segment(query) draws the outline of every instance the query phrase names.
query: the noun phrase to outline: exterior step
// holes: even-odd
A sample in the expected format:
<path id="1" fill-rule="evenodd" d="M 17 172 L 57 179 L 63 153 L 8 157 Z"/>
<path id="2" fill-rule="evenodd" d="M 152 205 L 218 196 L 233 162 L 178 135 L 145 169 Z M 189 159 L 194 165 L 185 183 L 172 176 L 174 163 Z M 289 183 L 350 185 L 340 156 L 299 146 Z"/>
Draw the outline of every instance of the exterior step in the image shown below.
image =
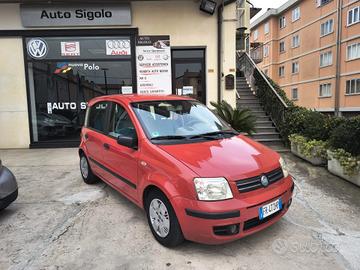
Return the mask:
<path id="1" fill-rule="evenodd" d="M 260 126 L 261 127 L 265 127 L 263 128 L 268 127 L 270 127 L 268 128 L 273 127 L 274 127 L 272 121 L 269 120 L 265 121 L 259 121 L 257 120 L 255 124 L 256 124 L 256 127 Z"/>
<path id="2" fill-rule="evenodd" d="M 260 133 L 274 133 L 276 132 L 276 128 L 274 126 L 268 127 L 270 126 L 255 126 L 257 132 Z"/>
<path id="3" fill-rule="evenodd" d="M 268 116 L 256 116 L 256 120 L 260 122 L 265 121 L 270 121 L 271 123 L 270 117 Z"/>
<path id="4" fill-rule="evenodd" d="M 250 100 L 246 100 L 238 99 L 237 102 L 239 104 L 254 104 L 260 106 L 260 104 L 259 100 L 255 98 L 255 99 Z"/>
<path id="5" fill-rule="evenodd" d="M 252 138 L 258 141 L 264 139 L 274 140 L 275 138 L 275 140 L 280 138 L 279 133 L 275 132 L 271 132 L 273 133 L 256 133 L 252 134 Z"/>
<path id="6" fill-rule="evenodd" d="M 238 104 L 238 106 L 237 107 L 241 109 L 245 109 L 246 108 L 251 110 L 252 111 L 257 111 L 262 110 L 262 107 L 258 104 Z"/>
<path id="7" fill-rule="evenodd" d="M 267 116 L 265 112 L 261 110 L 259 111 L 252 111 L 252 114 L 258 117 L 259 116 Z"/>
<path id="8" fill-rule="evenodd" d="M 238 101 L 241 100 L 256 100 L 258 103 L 258 100 L 255 96 L 251 95 L 253 96 L 249 95 L 240 95 L 240 99 L 239 97 Z"/>

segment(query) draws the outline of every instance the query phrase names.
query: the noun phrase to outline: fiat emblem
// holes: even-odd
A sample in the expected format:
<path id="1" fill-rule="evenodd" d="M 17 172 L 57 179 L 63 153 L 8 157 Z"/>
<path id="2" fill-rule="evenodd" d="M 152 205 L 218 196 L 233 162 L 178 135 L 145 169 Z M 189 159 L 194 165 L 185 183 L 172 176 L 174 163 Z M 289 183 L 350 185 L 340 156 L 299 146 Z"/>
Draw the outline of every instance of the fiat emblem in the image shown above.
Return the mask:
<path id="1" fill-rule="evenodd" d="M 267 177 L 268 176 L 263 175 L 261 178 L 261 183 L 263 187 L 267 187 L 269 185 L 269 181 Z"/>

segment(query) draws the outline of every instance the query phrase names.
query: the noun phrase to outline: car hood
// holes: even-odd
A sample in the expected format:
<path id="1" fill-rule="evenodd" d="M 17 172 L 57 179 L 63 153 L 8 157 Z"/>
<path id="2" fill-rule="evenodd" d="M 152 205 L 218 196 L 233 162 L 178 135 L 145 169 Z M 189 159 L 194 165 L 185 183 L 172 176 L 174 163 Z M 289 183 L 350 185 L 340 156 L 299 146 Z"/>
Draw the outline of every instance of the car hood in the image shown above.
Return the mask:
<path id="1" fill-rule="evenodd" d="M 231 138 L 187 144 L 169 145 L 160 145 L 159 147 L 194 171 L 200 177 L 225 177 L 230 181 L 234 181 L 255 176 L 275 169 L 279 167 L 279 154 L 263 145 L 256 142 L 242 135 L 238 135 Z"/>

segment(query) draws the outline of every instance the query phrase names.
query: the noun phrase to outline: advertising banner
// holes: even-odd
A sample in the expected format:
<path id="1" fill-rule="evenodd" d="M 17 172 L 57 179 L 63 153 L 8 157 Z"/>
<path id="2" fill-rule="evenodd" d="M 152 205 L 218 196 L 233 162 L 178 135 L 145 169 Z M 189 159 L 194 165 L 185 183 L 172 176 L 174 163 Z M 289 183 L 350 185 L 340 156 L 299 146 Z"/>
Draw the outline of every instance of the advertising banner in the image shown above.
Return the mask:
<path id="1" fill-rule="evenodd" d="M 137 70 L 137 76 L 138 94 L 163 95 L 168 95 L 172 94 L 171 62 L 170 36 L 138 36 L 136 44 Z"/>

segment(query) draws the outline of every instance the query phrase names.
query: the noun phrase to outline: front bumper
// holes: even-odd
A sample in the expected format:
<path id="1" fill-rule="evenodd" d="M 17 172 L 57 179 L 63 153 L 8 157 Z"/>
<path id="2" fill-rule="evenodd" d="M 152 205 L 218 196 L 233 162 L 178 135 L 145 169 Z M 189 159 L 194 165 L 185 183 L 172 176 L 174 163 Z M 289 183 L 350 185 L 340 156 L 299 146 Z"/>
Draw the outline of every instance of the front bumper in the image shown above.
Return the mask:
<path id="1" fill-rule="evenodd" d="M 292 196 L 294 184 L 290 176 L 281 180 L 273 186 L 265 189 L 254 190 L 245 194 L 234 194 L 234 198 L 229 200 L 214 202 L 208 202 L 192 200 L 180 197 L 176 197 L 171 200 L 175 210 L 185 238 L 192 241 L 207 244 L 220 244 L 236 240 L 256 232 L 262 230 L 276 222 L 287 212 L 292 200 Z M 259 208 L 264 205 L 280 198 L 282 199 L 283 206 L 282 210 L 262 220 L 259 220 Z M 232 234 L 226 233 L 230 225 L 232 225 Z M 232 188 L 233 192 L 236 187 Z"/>

